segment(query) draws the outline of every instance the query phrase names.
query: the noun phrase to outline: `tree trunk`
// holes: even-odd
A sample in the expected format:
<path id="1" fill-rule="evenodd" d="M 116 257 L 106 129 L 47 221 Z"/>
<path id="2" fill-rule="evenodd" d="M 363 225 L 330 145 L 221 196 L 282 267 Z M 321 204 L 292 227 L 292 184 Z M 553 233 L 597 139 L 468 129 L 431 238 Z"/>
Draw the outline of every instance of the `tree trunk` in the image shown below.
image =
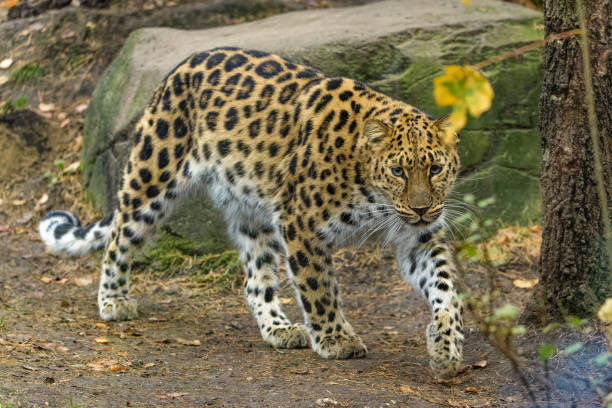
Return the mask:
<path id="1" fill-rule="evenodd" d="M 596 307 L 612 293 L 612 273 L 609 269 L 604 239 L 602 218 L 594 172 L 592 143 L 590 138 L 581 51 L 579 35 L 546 43 L 543 59 L 544 74 L 540 106 L 540 131 L 543 157 L 541 171 L 543 240 L 540 259 L 541 285 L 538 302 L 554 315 L 565 313 L 580 316 L 591 316 Z M 612 202 L 612 54 L 610 47 L 612 0 L 584 0 L 594 91 L 604 183 L 607 195 L 608 207 Z M 579 28 L 575 0 L 544 0 L 545 36 Z"/>

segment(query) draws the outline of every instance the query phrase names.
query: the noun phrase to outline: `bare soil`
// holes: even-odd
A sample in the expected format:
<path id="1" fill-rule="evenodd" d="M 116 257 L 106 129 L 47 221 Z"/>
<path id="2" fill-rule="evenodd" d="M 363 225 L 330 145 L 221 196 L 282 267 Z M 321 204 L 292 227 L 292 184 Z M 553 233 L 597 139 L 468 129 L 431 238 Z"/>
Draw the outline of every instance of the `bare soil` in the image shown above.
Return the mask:
<path id="1" fill-rule="evenodd" d="M 127 322 L 101 322 L 97 314 L 96 297 L 100 253 L 78 258 L 59 257 L 46 253 L 35 228 L 41 215 L 52 208 L 69 209 L 88 222 L 97 216 L 83 198 L 78 174 L 61 174 L 54 162 L 61 158 L 66 167 L 79 160 L 82 111 L 78 106 L 87 100 L 85 83 L 94 83 L 103 67 L 92 62 L 92 67 L 78 73 L 83 78 L 78 98 L 69 99 L 68 85 L 58 86 L 59 91 L 46 94 L 40 100 L 56 104 L 51 110 L 25 111 L 0 115 L 0 407 L 158 407 L 308 407 L 319 406 L 362 407 L 533 407 L 507 359 L 488 344 L 472 314 L 467 314 L 464 371 L 449 382 L 435 379 L 428 367 L 424 333 L 431 314 L 425 302 L 402 281 L 390 252 L 374 250 L 342 251 L 335 256 L 347 316 L 370 349 L 365 359 L 336 361 L 322 359 L 310 350 L 275 350 L 262 341 L 242 297 L 239 275 L 229 281 L 204 276 L 181 266 L 161 273 L 144 264 L 134 271 L 132 288 L 140 307 L 140 318 Z M 535 351 L 540 343 L 551 343 L 561 348 L 578 340 L 584 344 L 583 350 L 567 358 L 557 354 L 550 360 L 551 384 L 550 407 L 592 407 L 601 405 L 594 385 L 600 381 L 600 391 L 610 387 L 611 373 L 600 370 L 590 360 L 605 349 L 603 338 L 593 326 L 579 332 L 558 329 L 545 334 L 531 327 L 514 344 L 526 379 L 533 387 L 541 407 L 547 404 L 542 370 Z M 534 245 L 518 248 L 521 252 L 499 270 L 500 305 L 507 301 L 523 307 L 533 296 L 533 290 L 515 287 L 514 278 L 532 279 L 537 276 L 534 264 L 539 250 Z M 486 275 L 481 265 L 464 264 L 463 288 L 475 292 L 486 290 Z M 281 299 L 294 322 L 302 319 L 289 285 L 283 276 Z M 34 96 L 33 86 L 6 90 L 10 97 L 24 91 Z M 20 46 L 34 56 L 36 43 Z M 59 179 L 54 183 L 42 176 L 50 172 Z"/>

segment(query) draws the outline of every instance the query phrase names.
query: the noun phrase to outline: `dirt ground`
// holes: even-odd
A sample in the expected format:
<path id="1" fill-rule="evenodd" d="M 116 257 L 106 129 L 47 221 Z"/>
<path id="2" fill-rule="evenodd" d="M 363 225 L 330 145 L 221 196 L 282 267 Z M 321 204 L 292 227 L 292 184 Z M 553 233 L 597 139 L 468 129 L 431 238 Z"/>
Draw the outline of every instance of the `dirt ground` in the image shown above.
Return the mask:
<path id="1" fill-rule="evenodd" d="M 30 84 L 11 85 L 0 90 L 0 102 L 27 94 L 30 109 L 0 114 L 0 407 L 199 407 L 204 406 L 221 407 L 533 407 L 507 359 L 488 344 L 472 314 L 467 313 L 464 371 L 449 382 L 435 379 L 428 367 L 424 333 L 430 314 L 427 304 L 401 280 L 391 253 L 372 249 L 340 252 L 335 258 L 347 316 L 370 349 L 365 359 L 337 361 L 323 360 L 310 350 L 275 350 L 262 341 L 242 297 L 239 275 L 227 280 L 221 268 L 205 276 L 187 267 L 192 260 L 185 256 L 185 264 L 161 272 L 144 263 L 134 271 L 132 288 L 142 313 L 136 321 L 103 323 L 97 315 L 96 298 L 100 252 L 81 258 L 57 257 L 46 252 L 35 229 L 40 216 L 52 208 L 69 209 L 88 222 L 97 216 L 83 198 L 78 173 L 65 170 L 78 167 L 84 109 L 87 97 L 116 44 L 109 48 L 99 44 L 83 50 L 88 38 L 81 38 L 65 50 L 68 56 L 77 46 L 89 62 L 61 72 L 56 88 Z M 537 345 L 550 342 L 560 349 L 579 340 L 585 347 L 568 358 L 559 353 L 550 360 L 551 407 L 600 407 L 600 393 L 612 387 L 612 374 L 597 367 L 591 360 L 605 349 L 603 338 L 591 325 L 579 332 L 556 329 L 546 334 L 531 328 L 514 343 L 526 379 L 533 387 L 540 407 L 548 405 L 542 367 L 537 361 Z M 522 289 L 513 284 L 514 279 L 536 279 L 537 229 L 523 230 L 530 241 L 519 248 L 523 252 L 499 269 L 500 305 L 507 301 L 522 307 L 533 297 L 533 289 Z M 42 17 L 0 28 L 18 48 L 12 57 L 43 61 L 45 42 L 24 40 L 19 33 L 37 22 L 57 30 L 61 21 L 67 31 L 81 17 Z M 464 289 L 474 292 L 486 290 L 487 281 L 483 266 L 465 263 Z M 281 299 L 294 322 L 302 319 L 288 282 L 283 277 Z M 28 35 L 43 35 L 46 31 L 37 26 Z M 54 76 L 46 75 L 41 83 L 52 83 Z M 65 164 L 62 172 L 55 163 L 59 159 Z M 313 0 L 305 6 L 322 6 Z M 333 5 L 350 4 L 346 0 Z"/>

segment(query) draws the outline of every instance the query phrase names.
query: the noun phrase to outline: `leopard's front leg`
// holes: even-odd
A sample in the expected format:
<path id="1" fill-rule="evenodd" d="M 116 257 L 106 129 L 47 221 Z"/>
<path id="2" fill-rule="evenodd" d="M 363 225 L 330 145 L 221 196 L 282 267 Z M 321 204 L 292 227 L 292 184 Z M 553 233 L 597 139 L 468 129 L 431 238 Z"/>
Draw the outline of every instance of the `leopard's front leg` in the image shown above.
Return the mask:
<path id="1" fill-rule="evenodd" d="M 333 272 L 331 253 L 318 241 L 295 237 L 290 233 L 288 239 L 289 254 L 288 261 L 289 266 L 288 270 L 304 313 L 305 321 L 310 335 L 312 348 L 322 357 L 340 359 L 364 357 L 367 352 L 367 348 L 344 316 L 337 282 Z"/>
<path id="2" fill-rule="evenodd" d="M 443 236 L 432 237 L 430 233 L 422 234 L 418 241 L 400 244 L 396 253 L 399 267 L 406 281 L 416 290 L 422 294 L 432 307 L 432 321 L 427 328 L 427 347 L 430 358 L 430 365 L 436 376 L 440 378 L 450 378 L 456 374 L 462 359 L 463 327 L 463 306 L 457 296 L 453 280 L 456 269 L 455 263 Z"/>

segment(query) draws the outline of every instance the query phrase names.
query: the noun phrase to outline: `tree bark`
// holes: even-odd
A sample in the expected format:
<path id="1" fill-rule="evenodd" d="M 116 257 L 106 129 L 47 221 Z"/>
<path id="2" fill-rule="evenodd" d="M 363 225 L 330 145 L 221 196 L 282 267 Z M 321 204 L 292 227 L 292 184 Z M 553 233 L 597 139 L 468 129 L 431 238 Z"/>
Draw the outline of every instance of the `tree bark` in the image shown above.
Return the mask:
<path id="1" fill-rule="evenodd" d="M 603 233 L 602 217 L 594 173 L 592 144 L 589 129 L 583 70 L 583 60 L 578 35 L 546 43 L 543 59 L 544 74 L 540 106 L 540 131 L 543 157 L 541 171 L 543 241 L 540 260 L 541 285 L 537 302 L 553 315 L 566 314 L 581 316 L 591 316 L 596 307 L 612 293 L 612 273 L 609 269 Z M 586 24 L 590 54 L 602 166 L 608 206 L 612 203 L 612 52 L 610 47 L 612 0 L 584 0 Z M 575 0 L 544 0 L 545 36 L 579 28 Z"/>

